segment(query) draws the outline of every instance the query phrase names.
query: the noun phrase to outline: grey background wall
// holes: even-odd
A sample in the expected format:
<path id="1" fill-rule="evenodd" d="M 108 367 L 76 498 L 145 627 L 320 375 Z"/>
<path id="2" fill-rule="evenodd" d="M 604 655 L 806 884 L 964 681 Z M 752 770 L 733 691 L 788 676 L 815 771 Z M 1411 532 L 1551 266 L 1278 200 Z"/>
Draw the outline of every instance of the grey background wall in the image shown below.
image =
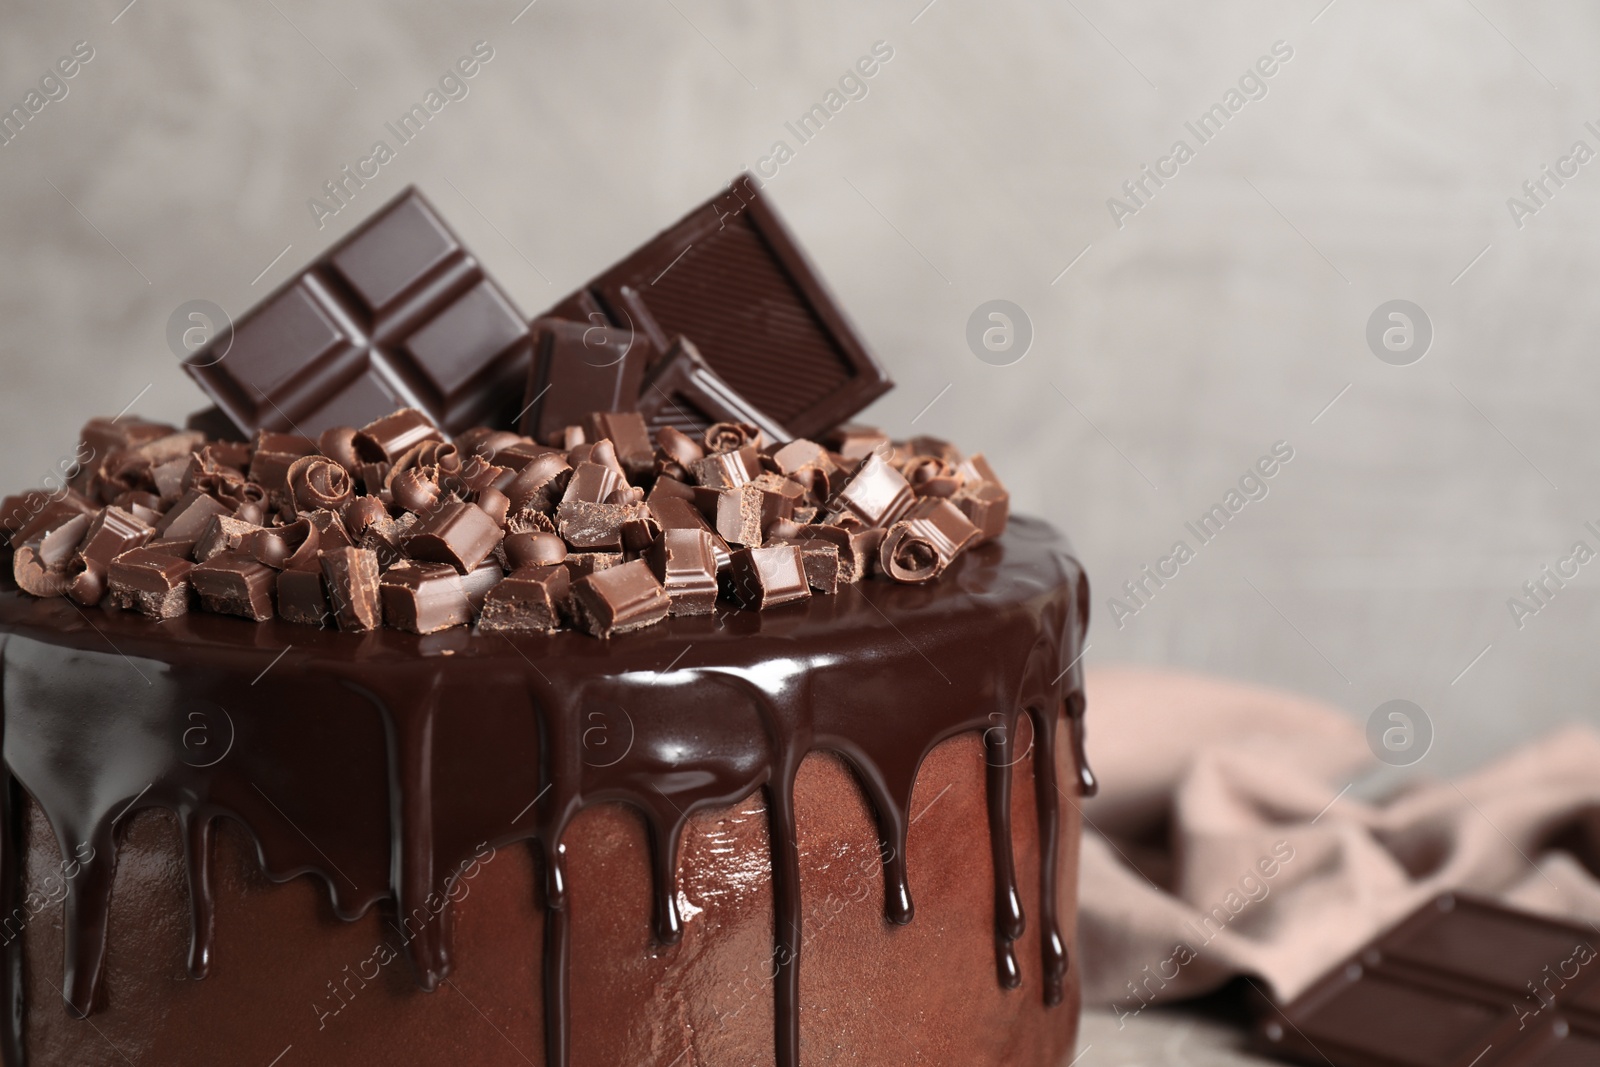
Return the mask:
<path id="1" fill-rule="evenodd" d="M 58 1 L 0 8 L 0 102 L 11 109 L 81 40 L 94 55 L 0 152 L 1 483 L 32 486 L 68 452 L 85 417 L 124 408 L 174 420 L 202 404 L 165 340 L 169 315 L 186 300 L 209 299 L 237 314 L 409 182 L 422 186 L 531 316 L 785 141 L 793 151 L 767 187 L 900 387 L 867 414 L 896 432 L 938 433 L 990 454 L 1020 506 L 1070 530 L 1097 587 L 1091 658 L 1183 665 L 1305 690 L 1365 716 L 1388 698 L 1411 698 L 1433 717 L 1438 741 L 1424 768 L 1447 771 L 1592 708 L 1600 562 L 1589 564 L 1518 628 L 1506 601 L 1581 540 L 1600 551 L 1594 404 L 1600 163 L 1561 162 L 1580 140 L 1600 151 L 1600 9 L 1573 2 L 1519 5 L 1502 0 L 1248 0 L 1227 4 L 914 0 L 753 5 L 723 0 L 506 0 L 494 3 Z M 307 202 L 378 139 L 480 40 L 494 57 L 345 209 L 319 227 Z M 978 360 L 964 337 L 973 309 L 997 297 L 1024 308 L 1034 335 L 1026 357 L 1003 367 Z M 1379 361 L 1366 340 L 1369 316 L 1392 298 L 1419 304 L 1434 332 L 1425 358 L 1404 367 Z M 1294 454 L 1209 545 L 1185 530 L 1281 440 Z M 821 101 L 878 41 L 894 54 L 806 144 L 784 126 Z M 1198 551 L 1138 612 L 1115 621 L 1107 599 L 1184 538 Z M 1506 203 L 1547 164 L 1572 173 L 1521 214 Z M 1177 172 L 1134 202 L 1120 188 L 1145 165 Z M 1221 102 L 1229 121 L 1205 143 L 1184 126 Z M 1182 165 L 1160 163 L 1180 138 L 1194 151 Z M 1243 78 L 1278 47 L 1271 77 Z"/>

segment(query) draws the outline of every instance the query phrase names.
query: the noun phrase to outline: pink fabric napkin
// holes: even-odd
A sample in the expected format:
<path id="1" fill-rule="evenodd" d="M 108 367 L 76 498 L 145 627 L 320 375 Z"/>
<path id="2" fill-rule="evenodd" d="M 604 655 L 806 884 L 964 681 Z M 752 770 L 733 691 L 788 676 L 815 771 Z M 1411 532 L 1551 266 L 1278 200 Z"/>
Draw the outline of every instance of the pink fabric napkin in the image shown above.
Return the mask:
<path id="1" fill-rule="evenodd" d="M 1352 714 L 1293 695 L 1205 677 L 1145 669 L 1106 668 L 1088 671 L 1089 759 L 1101 781 L 1101 794 L 1082 804 L 1085 826 L 1080 893 L 1080 953 L 1087 1004 L 1135 1014 L 1149 1004 L 1202 994 L 1243 973 L 1280 999 L 1292 999 L 1332 965 L 1427 899 L 1444 890 L 1469 890 L 1536 911 L 1600 923 L 1600 808 L 1600 733 L 1574 726 L 1522 748 L 1453 783 L 1429 779 L 1422 763 L 1408 788 L 1380 803 L 1363 802 L 1344 790 L 1378 765 L 1367 746 L 1363 722 Z"/>

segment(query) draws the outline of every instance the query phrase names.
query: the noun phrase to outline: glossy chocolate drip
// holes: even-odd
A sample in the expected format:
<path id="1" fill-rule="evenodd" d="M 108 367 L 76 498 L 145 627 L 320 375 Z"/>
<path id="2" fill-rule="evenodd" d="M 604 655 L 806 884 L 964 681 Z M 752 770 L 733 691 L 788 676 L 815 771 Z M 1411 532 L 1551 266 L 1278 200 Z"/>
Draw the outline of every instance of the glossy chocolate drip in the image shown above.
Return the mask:
<path id="1" fill-rule="evenodd" d="M 225 816 L 249 830 L 266 876 L 280 882 L 306 873 L 323 883 L 336 916 L 349 921 L 382 904 L 424 989 L 448 979 L 451 963 L 449 894 L 474 854 L 532 840 L 543 863 L 546 1062 L 564 1065 L 569 1049 L 571 920 L 561 838 L 581 809 L 621 801 L 643 814 L 651 847 L 654 934 L 666 946 L 680 938 L 675 854 L 689 817 L 765 792 L 771 836 L 774 920 L 775 1045 L 779 1067 L 798 1065 L 802 913 L 793 783 L 809 752 L 838 752 L 858 775 L 879 826 L 888 921 L 911 922 L 913 903 L 904 851 L 918 769 L 935 745 L 960 733 L 984 733 L 996 892 L 996 945 L 1002 981 L 1021 980 L 1014 948 L 1025 927 L 1012 857 L 1010 799 L 1015 764 L 1031 756 L 1040 818 L 1043 999 L 1059 1003 L 1067 961 L 1056 909 L 1060 814 L 1054 759 L 1064 708 L 1082 791 L 1094 785 L 1082 756 L 1082 685 L 1076 662 L 1086 615 L 1082 572 L 1047 526 L 1019 519 L 1001 541 L 975 549 L 929 588 L 872 582 L 763 614 L 681 618 L 606 642 L 571 633 L 510 637 L 457 630 L 421 637 L 391 630 L 354 634 L 196 614 L 162 623 L 110 611 L 90 617 L 67 603 L 0 593 L 7 768 L 15 778 L 0 843 L 0 894 L 20 896 L 16 787 L 25 788 L 47 816 L 64 856 L 82 859 L 68 885 L 63 994 L 78 1009 L 92 1011 L 101 970 L 118 823 L 134 810 L 153 807 L 175 811 L 184 833 L 194 927 L 190 966 L 198 977 L 211 961 L 210 825 Z M 20 938 L 12 939 L 0 992 L 15 1008 L 3 1039 L 21 1063 Z M 189 741 L 198 721 L 210 734 L 200 751 Z"/>

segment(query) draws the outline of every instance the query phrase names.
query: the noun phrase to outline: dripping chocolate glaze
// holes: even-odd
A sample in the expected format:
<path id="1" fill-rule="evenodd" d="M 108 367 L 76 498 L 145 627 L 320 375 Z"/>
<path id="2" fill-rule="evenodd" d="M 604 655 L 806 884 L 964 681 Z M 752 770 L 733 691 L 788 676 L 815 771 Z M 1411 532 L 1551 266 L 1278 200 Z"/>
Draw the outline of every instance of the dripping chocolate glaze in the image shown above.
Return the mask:
<path id="1" fill-rule="evenodd" d="M 1015 766 L 1032 753 L 1042 851 L 1039 930 L 1046 1002 L 1060 1002 L 1068 958 L 1056 910 L 1060 839 L 1056 744 L 1065 728 L 1082 794 L 1095 789 L 1083 752 L 1083 691 L 1078 658 L 1088 614 L 1083 570 L 1048 525 L 1016 518 L 1002 539 L 967 553 L 937 583 L 920 587 L 872 581 L 773 612 L 681 619 L 603 642 L 575 633 L 511 637 L 458 630 L 422 637 L 387 629 L 357 635 L 193 613 L 167 622 L 0 592 L 4 760 L 10 776 L 0 813 L 0 904 L 8 915 L 19 896 L 22 789 L 44 810 L 64 855 L 90 856 L 67 886 L 63 991 L 71 1011 L 92 1012 L 101 972 L 119 821 L 150 806 L 175 811 L 183 831 L 192 909 L 191 972 L 202 977 L 211 961 L 210 834 L 217 818 L 235 819 L 251 833 L 262 869 L 276 882 L 307 874 L 321 882 L 338 917 L 353 921 L 382 903 L 422 987 L 435 988 L 451 970 L 449 888 L 479 849 L 532 840 L 544 863 L 546 1062 L 567 1063 L 569 924 L 561 835 L 584 806 L 618 800 L 643 812 L 652 850 L 654 935 L 668 945 L 683 933 L 676 903 L 677 847 L 689 816 L 763 791 L 770 816 L 775 920 L 777 1063 L 798 1064 L 801 908 L 792 785 L 804 756 L 819 749 L 838 753 L 856 773 L 879 825 L 889 922 L 913 921 L 915 872 L 905 866 L 908 808 L 921 760 L 944 739 L 980 731 L 985 741 L 999 980 L 1009 987 L 1021 982 L 1015 947 L 1026 928 L 1012 855 L 1011 794 Z M 0 975 L 7 1063 L 22 1059 L 21 937 L 11 939 Z"/>

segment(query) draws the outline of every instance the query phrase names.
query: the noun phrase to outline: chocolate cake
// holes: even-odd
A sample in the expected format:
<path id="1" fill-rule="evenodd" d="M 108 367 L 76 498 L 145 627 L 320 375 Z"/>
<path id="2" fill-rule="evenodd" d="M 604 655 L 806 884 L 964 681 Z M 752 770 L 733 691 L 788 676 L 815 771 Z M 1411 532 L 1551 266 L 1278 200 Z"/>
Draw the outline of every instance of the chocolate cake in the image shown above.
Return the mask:
<path id="1" fill-rule="evenodd" d="M 7 1066 L 71 1064 L 778 1064 L 927 1062 L 1058 1067 L 1074 1050 L 1078 984 L 1071 960 L 1078 817 L 1074 796 L 1095 785 L 1083 753 L 1082 643 L 1089 600 L 1082 570 L 1061 537 L 1040 521 L 1009 517 L 1009 496 L 989 463 L 932 437 L 902 441 L 844 422 L 888 384 L 754 187 L 744 180 L 691 216 L 529 327 L 504 325 L 505 298 L 424 199 L 410 190 L 190 361 L 220 406 L 181 429 L 123 416 L 87 424 L 64 483 L 4 500 L 0 512 L 10 579 L 0 591 L 5 790 L 0 791 L 0 1055 Z M 509 403 L 504 382 L 515 370 L 529 387 Z M 729 321 L 757 331 L 734 345 Z M 668 270 L 672 288 L 639 294 Z"/>

